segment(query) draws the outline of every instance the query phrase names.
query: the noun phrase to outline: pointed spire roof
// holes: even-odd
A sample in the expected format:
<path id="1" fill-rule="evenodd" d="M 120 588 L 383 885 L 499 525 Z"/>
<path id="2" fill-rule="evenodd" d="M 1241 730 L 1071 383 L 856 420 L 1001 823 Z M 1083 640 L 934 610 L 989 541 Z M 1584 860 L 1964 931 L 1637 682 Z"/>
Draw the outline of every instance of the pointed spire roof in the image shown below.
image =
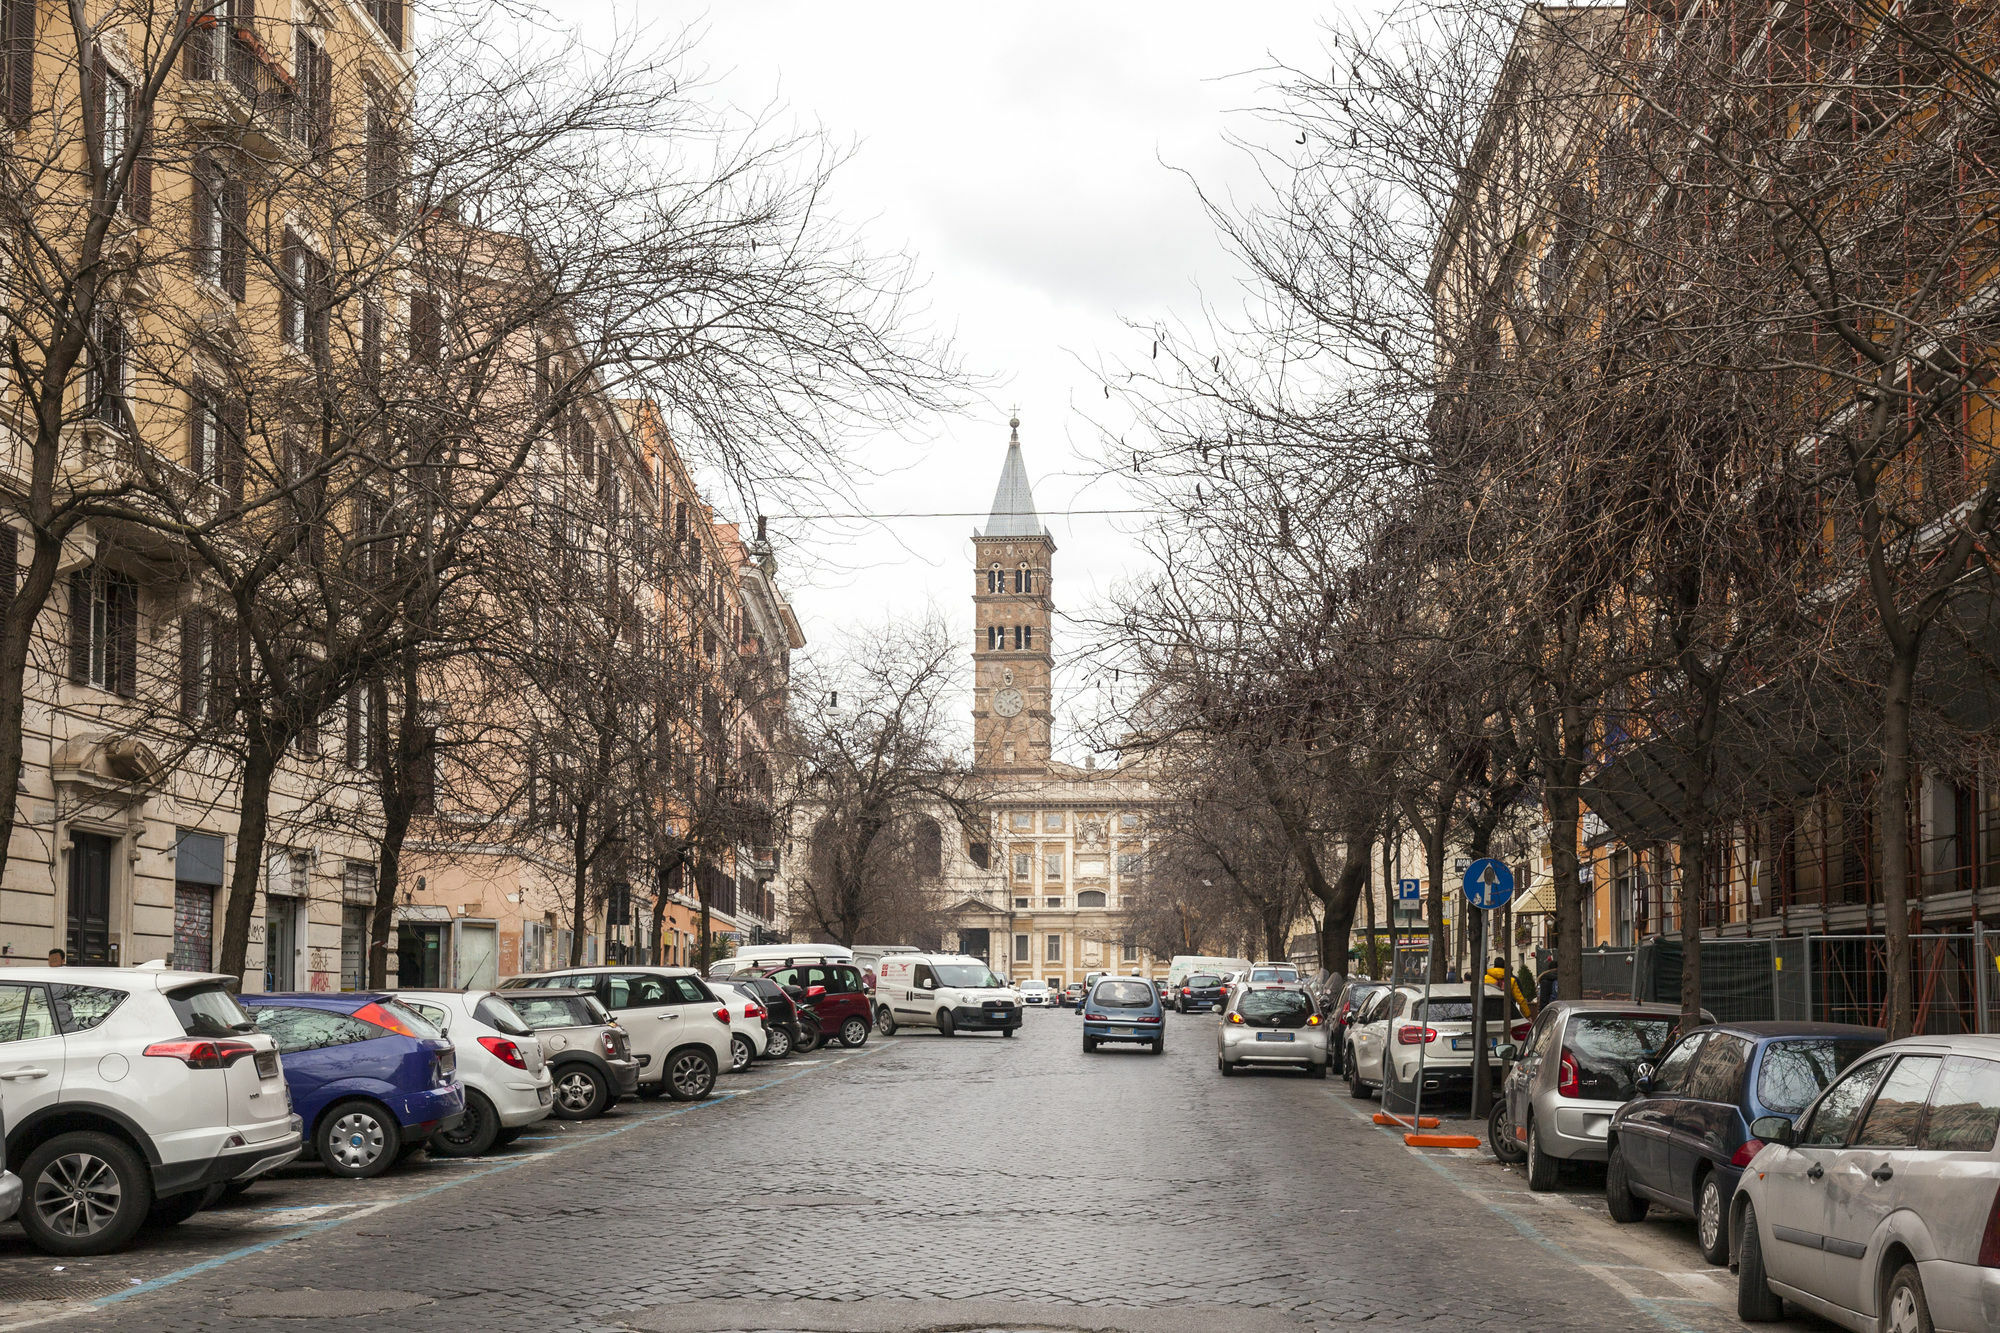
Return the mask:
<path id="1" fill-rule="evenodd" d="M 1018 436 L 1019 418 L 1015 416 L 1010 419 L 1010 438 L 1008 450 L 995 493 L 988 522 L 982 534 L 985 538 L 1008 537 L 1042 537 L 1046 534 L 1038 519 Z"/>

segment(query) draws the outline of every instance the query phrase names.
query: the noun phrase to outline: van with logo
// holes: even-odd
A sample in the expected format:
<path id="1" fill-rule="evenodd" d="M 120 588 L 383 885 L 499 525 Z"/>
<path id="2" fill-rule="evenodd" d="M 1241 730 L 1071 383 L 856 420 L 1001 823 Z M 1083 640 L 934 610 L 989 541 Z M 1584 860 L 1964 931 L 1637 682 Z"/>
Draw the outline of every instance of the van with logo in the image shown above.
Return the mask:
<path id="1" fill-rule="evenodd" d="M 1022 1005 L 1019 993 L 978 958 L 955 954 L 899 953 L 881 958 L 876 991 L 876 1027 L 886 1037 L 905 1027 L 929 1027 L 948 1037 L 960 1032 L 998 1031 L 1010 1039 L 1022 1024 Z"/>
<path id="2" fill-rule="evenodd" d="M 809 964 L 833 962 L 855 964 L 855 951 L 837 944 L 799 943 L 797 944 L 749 946 L 739 948 L 736 953 L 711 965 L 710 974 L 722 980 L 738 972 L 764 973 L 774 968 Z"/>

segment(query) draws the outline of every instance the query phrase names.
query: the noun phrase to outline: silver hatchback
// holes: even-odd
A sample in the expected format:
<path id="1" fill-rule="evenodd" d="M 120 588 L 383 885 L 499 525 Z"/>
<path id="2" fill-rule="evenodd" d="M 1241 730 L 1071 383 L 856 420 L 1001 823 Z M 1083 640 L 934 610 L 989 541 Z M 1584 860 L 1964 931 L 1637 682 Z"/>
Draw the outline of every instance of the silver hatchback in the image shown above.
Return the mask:
<path id="1" fill-rule="evenodd" d="M 1239 986 L 1230 992 L 1217 1031 L 1217 1065 L 1223 1076 L 1230 1076 L 1250 1067 L 1298 1067 L 1313 1077 L 1325 1079 L 1330 1063 L 1329 1025 L 1311 993 L 1302 985 L 1272 985 Z"/>
<path id="2" fill-rule="evenodd" d="M 1517 1049 L 1488 1122 L 1489 1144 L 1502 1162 L 1527 1162 L 1531 1189 L 1553 1189 L 1560 1161 L 1604 1161 L 1611 1115 L 1634 1095 L 1640 1064 L 1655 1058 L 1674 1036 L 1680 1013 L 1678 1005 L 1616 1000 L 1557 1001 L 1543 1008 L 1524 1043 Z"/>

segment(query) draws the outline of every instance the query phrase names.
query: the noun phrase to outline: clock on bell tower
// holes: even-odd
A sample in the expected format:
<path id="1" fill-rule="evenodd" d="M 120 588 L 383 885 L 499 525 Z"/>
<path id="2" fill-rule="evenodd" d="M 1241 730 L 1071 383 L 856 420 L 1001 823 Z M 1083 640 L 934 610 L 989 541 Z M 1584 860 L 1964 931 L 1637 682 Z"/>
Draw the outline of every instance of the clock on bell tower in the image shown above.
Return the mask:
<path id="1" fill-rule="evenodd" d="M 975 534 L 975 624 L 974 767 L 983 770 L 1046 770 L 1050 759 L 1052 656 L 1049 635 L 1052 612 L 1051 564 L 1055 545 L 1037 516 L 1018 436 L 1019 418 L 1010 419 L 1010 439 L 987 525 Z"/>

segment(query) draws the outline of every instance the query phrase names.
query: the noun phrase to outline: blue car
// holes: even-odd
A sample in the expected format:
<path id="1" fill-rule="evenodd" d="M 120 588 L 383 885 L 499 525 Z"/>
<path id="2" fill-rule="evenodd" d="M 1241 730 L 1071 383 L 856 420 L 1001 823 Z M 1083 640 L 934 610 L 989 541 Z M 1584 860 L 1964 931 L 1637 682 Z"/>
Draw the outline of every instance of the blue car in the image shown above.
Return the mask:
<path id="1" fill-rule="evenodd" d="M 1635 1084 L 1638 1094 L 1613 1113 L 1609 1129 L 1605 1185 L 1608 1209 L 1616 1222 L 1637 1222 L 1654 1206 L 1695 1218 L 1698 1243 L 1709 1263 L 1726 1264 L 1732 1254 L 1728 1221 L 1732 1197 L 1746 1167 L 1764 1145 L 1750 1134 L 1750 1124 L 1769 1114 L 1794 1119 L 1846 1066 L 1887 1039 L 1881 1029 L 1834 1023 L 1800 1022 L 1741 1022 L 1699 1027 L 1682 1036 L 1655 1065 L 1639 1064 Z"/>
<path id="2" fill-rule="evenodd" d="M 1164 1051 L 1164 1012 L 1158 989 L 1147 979 L 1128 977 L 1105 977 L 1096 981 L 1082 1002 L 1083 1033 L 1082 1048 L 1086 1053 L 1094 1051 L 1103 1042 L 1125 1042 L 1147 1045 L 1156 1056 Z"/>
<path id="3" fill-rule="evenodd" d="M 266 993 L 240 996 L 260 1028 L 277 1042 L 294 1111 L 303 1119 L 307 1137 L 330 1172 L 355 1179 L 380 1175 L 406 1150 L 419 1147 L 435 1133 L 455 1126 L 464 1114 L 464 1091 L 456 1076 L 456 1057 L 451 1043 L 428 1021 L 388 995 L 368 993 Z"/>

